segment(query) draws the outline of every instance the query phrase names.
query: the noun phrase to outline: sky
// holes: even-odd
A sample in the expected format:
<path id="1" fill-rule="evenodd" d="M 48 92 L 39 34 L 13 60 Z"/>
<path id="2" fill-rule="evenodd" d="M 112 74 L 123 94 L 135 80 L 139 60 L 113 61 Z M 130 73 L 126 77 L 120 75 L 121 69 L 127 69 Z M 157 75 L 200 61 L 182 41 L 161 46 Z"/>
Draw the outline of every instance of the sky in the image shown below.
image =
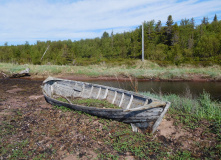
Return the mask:
<path id="1" fill-rule="evenodd" d="M 168 16 L 172 14 L 173 21 L 179 23 L 181 19 L 189 19 L 194 18 L 196 23 L 200 24 L 203 17 L 208 17 L 210 23 L 216 14 L 219 20 L 221 20 L 221 0 L 0 0 L 0 46 L 7 44 L 10 45 L 18 45 L 27 43 L 31 44 L 35 44 L 39 41 L 45 41 L 50 40 L 52 41 L 65 40 L 69 39 L 73 41 L 83 39 L 87 39 L 101 37 L 104 31 L 110 33 L 113 31 L 114 34 L 121 33 L 133 30 L 145 21 L 155 20 L 156 23 L 159 19 L 164 25 L 167 20 Z"/>

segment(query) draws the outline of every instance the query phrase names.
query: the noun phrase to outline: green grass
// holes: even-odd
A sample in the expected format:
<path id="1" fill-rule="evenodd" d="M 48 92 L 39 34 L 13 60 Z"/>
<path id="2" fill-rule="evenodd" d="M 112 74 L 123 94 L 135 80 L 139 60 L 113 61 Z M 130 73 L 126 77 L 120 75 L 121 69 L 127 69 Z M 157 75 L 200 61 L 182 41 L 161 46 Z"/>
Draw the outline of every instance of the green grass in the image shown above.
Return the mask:
<path id="1" fill-rule="evenodd" d="M 211 127 L 210 131 L 218 135 L 218 139 L 221 140 L 221 134 L 220 136 L 221 130 L 221 102 L 213 101 L 211 99 L 209 94 L 205 92 L 203 92 L 198 99 L 192 99 L 190 93 L 189 93 L 185 96 L 184 97 L 173 94 L 165 95 L 161 95 L 161 96 L 147 92 L 142 94 L 146 95 L 164 100 L 172 102 L 171 103 L 171 107 L 169 108 L 169 112 L 177 121 L 178 122 L 184 124 L 186 128 L 187 127 L 193 129 L 198 127 L 201 125 L 200 121 L 205 120 L 211 123 Z"/>
<path id="2" fill-rule="evenodd" d="M 82 99 L 78 98 L 80 99 L 75 99 L 71 100 L 72 104 L 74 104 L 86 106 L 90 107 L 105 108 L 120 109 L 121 109 L 120 107 L 110 103 L 109 102 L 105 100 L 91 99 Z M 60 97 L 56 99 L 63 102 L 67 102 L 68 104 L 68 101 L 64 98 Z"/>
<path id="3" fill-rule="evenodd" d="M 173 155 L 168 155 L 169 152 L 171 152 L 171 148 L 167 148 L 169 144 L 163 142 L 158 140 L 157 138 L 155 139 L 153 135 L 148 133 L 145 134 L 141 133 L 136 133 L 131 131 L 131 128 L 125 128 L 124 126 L 124 130 L 114 132 L 113 134 L 109 135 L 109 138 L 107 142 L 107 145 L 111 145 L 116 152 L 121 155 L 125 155 L 125 153 L 130 153 L 130 155 L 134 156 L 135 159 L 163 159 L 167 156 L 169 160 L 170 158 L 168 157 L 178 157 L 177 153 L 173 151 Z M 105 157 L 105 153 L 103 156 Z"/>
<path id="4" fill-rule="evenodd" d="M 78 75 L 86 75 L 91 77 L 106 76 L 110 76 L 114 77 L 121 76 L 141 78 L 148 78 L 152 79 L 154 78 L 167 79 L 171 79 L 178 78 L 186 80 L 191 80 L 194 74 L 195 75 L 206 78 L 210 78 L 214 80 L 221 80 L 221 72 L 220 74 L 221 67 L 216 65 L 207 67 L 185 66 L 176 67 L 178 66 L 172 66 L 162 67 L 150 61 L 146 61 L 142 62 L 138 60 L 137 61 L 133 61 L 133 63 L 129 65 L 114 65 L 102 63 L 99 65 L 77 66 L 60 65 L 33 65 L 29 64 L 21 65 L 6 63 L 0 63 L 0 70 L 6 73 L 14 73 L 22 70 L 29 66 L 31 75 L 41 75 L 45 76 L 50 75 L 66 74 L 69 75 L 73 74 Z"/>
<path id="5" fill-rule="evenodd" d="M 12 142 L 12 143 L 7 145 L 7 146 L 2 147 L 0 150 L 1 155 L 9 154 L 11 156 L 8 158 L 16 160 L 17 159 L 25 159 L 29 156 L 27 155 L 32 153 L 31 152 L 29 153 L 24 153 L 23 150 L 28 144 L 29 142 L 29 140 L 27 139 L 22 141 Z"/>
<path id="6" fill-rule="evenodd" d="M 168 101 L 170 101 L 172 105 L 171 104 L 170 111 L 173 112 L 181 112 L 184 114 L 190 114 L 195 117 L 198 118 L 203 118 L 212 121 L 216 121 L 219 123 L 221 123 L 221 104 L 220 102 L 212 101 L 210 97 L 209 93 L 205 92 L 202 93 L 198 99 L 195 99 L 191 98 L 191 95 L 188 95 L 184 96 L 184 97 L 173 94 L 165 95 L 161 96 L 149 93 L 150 92 L 147 92 L 142 94 L 147 95 L 153 97 L 162 99 Z"/>

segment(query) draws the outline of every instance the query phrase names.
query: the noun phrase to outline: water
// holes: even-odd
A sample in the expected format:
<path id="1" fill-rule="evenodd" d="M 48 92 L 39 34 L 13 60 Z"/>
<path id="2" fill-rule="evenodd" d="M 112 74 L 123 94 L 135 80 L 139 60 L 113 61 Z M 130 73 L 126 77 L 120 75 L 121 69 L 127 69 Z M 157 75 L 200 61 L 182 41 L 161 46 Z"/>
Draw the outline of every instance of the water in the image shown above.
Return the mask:
<path id="1" fill-rule="evenodd" d="M 134 88 L 138 88 L 136 90 L 140 92 L 149 92 L 157 94 L 161 93 L 164 94 L 172 94 L 185 95 L 189 92 L 191 93 L 194 98 L 196 98 L 205 91 L 209 93 L 210 93 L 212 99 L 215 100 L 221 101 L 221 82 L 165 82 L 145 81 L 139 81 L 137 87 L 134 87 L 134 82 L 133 84 L 129 81 L 104 81 L 98 80 L 96 81 L 91 81 L 89 82 L 94 83 L 123 89 L 130 90 L 134 91 Z"/>

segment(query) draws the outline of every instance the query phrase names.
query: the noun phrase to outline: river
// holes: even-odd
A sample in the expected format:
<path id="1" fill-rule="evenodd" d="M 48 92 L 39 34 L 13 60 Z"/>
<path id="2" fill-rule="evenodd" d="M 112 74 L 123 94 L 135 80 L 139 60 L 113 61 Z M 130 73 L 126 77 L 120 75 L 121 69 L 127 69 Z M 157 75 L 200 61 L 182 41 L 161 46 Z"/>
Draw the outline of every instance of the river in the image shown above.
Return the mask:
<path id="1" fill-rule="evenodd" d="M 173 94 L 184 95 L 188 93 L 191 93 L 194 98 L 196 98 L 205 91 L 209 93 L 210 94 L 212 99 L 215 100 L 221 101 L 221 82 L 168 82 L 148 81 L 139 81 L 137 86 L 132 83 L 129 81 L 107 81 L 98 80 L 94 81 L 89 82 L 114 87 L 135 91 L 134 90 L 135 87 L 137 91 L 142 92 L 149 92 L 157 94 L 161 93 L 164 94 Z"/>

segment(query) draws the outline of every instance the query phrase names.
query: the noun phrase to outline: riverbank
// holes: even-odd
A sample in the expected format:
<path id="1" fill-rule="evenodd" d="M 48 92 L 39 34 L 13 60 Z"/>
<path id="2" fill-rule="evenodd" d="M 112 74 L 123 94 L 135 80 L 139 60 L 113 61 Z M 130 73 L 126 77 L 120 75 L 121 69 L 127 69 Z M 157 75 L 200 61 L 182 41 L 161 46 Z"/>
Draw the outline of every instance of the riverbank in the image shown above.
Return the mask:
<path id="1" fill-rule="evenodd" d="M 160 66 L 152 62 L 148 61 L 140 62 L 142 61 L 138 61 L 132 65 L 128 66 L 126 65 L 116 66 L 106 65 L 104 62 L 99 65 L 81 66 L 70 66 L 48 65 L 33 65 L 29 64 L 21 65 L 6 63 L 0 63 L 0 71 L 6 74 L 11 74 L 16 73 L 26 68 L 30 68 L 30 72 L 31 76 L 28 78 L 35 79 L 44 79 L 49 76 L 61 77 L 69 79 L 78 80 L 96 80 L 100 79 L 101 80 L 105 80 L 130 81 L 135 79 L 139 81 L 217 81 L 221 82 L 221 66 L 216 66 L 216 65 L 208 67 L 184 66 L 177 67 L 177 66 L 160 67 Z"/>
<path id="2" fill-rule="evenodd" d="M 0 158 L 3 159 L 93 159 L 203 159 L 207 158 L 216 159 L 220 159 L 220 134 L 220 103 L 211 101 L 208 95 L 205 92 L 199 100 L 192 99 L 190 93 L 183 97 L 172 95 L 156 95 L 148 93 L 142 93 L 149 96 L 173 102 L 171 106 L 155 134 L 145 134 L 132 132 L 130 125 L 110 120 L 100 118 L 79 112 L 60 107 L 55 107 L 47 103 L 42 94 L 41 87 L 42 81 L 19 79 L 0 79 Z"/>

